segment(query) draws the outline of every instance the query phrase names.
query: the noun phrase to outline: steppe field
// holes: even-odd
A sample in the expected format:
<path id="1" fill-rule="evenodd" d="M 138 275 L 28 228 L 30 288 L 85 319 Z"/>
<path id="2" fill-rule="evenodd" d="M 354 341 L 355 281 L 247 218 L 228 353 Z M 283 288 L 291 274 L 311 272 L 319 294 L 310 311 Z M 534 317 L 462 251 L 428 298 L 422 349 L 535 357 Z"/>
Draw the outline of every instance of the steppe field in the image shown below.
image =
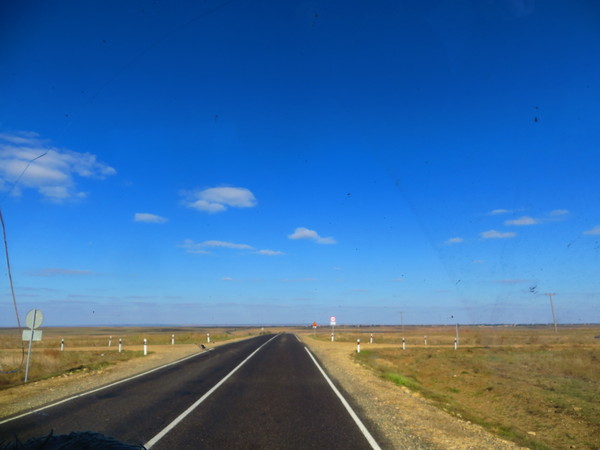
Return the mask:
<path id="1" fill-rule="evenodd" d="M 503 438 L 530 448 L 600 448 L 600 337 L 600 326 L 560 326 L 557 332 L 551 326 L 463 326 L 459 328 L 458 347 L 454 346 L 456 328 L 452 326 L 408 326 L 402 327 L 356 326 L 335 328 L 335 341 L 331 343 L 331 329 L 327 327 L 258 327 L 200 328 L 196 327 L 46 328 L 41 342 L 34 342 L 29 377 L 32 382 L 85 372 L 92 374 L 125 361 L 143 358 L 143 340 L 147 339 L 148 355 L 173 352 L 175 348 L 192 352 L 207 344 L 209 332 L 212 345 L 261 334 L 286 331 L 298 334 L 308 346 L 327 350 L 318 354 L 323 360 L 329 354 L 362 368 L 391 386 L 421 398 L 460 420 L 480 425 Z M 0 329 L 0 389 L 7 393 L 23 383 L 25 348 L 16 329 Z M 122 339 L 122 352 L 118 351 L 118 340 Z M 59 350 L 64 338 L 64 351 Z M 361 352 L 357 352 L 358 338 Z M 405 337 L 405 350 L 401 348 Z"/>
<path id="2" fill-rule="evenodd" d="M 459 347 L 454 349 L 456 327 L 434 327 L 406 326 L 403 333 L 400 327 L 342 328 L 335 330 L 335 342 L 352 344 L 352 359 L 402 389 L 418 393 L 449 413 L 482 426 L 507 439 L 531 448 L 600 448 L 600 326 L 560 326 L 556 332 L 551 326 L 471 326 L 459 327 Z M 323 329 L 313 335 L 313 339 L 330 341 L 331 329 Z M 361 343 L 361 353 L 356 352 L 357 338 Z M 406 349 L 402 350 L 403 335 Z M 369 344 L 372 335 L 373 343 Z"/>
<path id="3" fill-rule="evenodd" d="M 148 354 L 169 352 L 172 347 L 172 339 L 177 349 L 183 346 L 190 347 L 191 351 L 203 344 L 207 346 L 210 334 L 210 344 L 220 343 L 248 336 L 254 336 L 264 331 L 262 328 L 249 328 L 157 327 L 84 327 L 65 328 L 58 327 L 43 329 L 43 341 L 33 342 L 29 376 L 29 381 L 41 380 L 60 375 L 101 369 L 119 362 L 143 356 L 145 338 Z M 25 361 L 29 342 L 21 341 L 21 336 L 16 329 L 0 328 L 0 389 L 16 386 L 23 383 Z M 121 340 L 121 352 L 119 352 L 119 340 Z M 61 352 L 61 341 L 64 345 Z"/>

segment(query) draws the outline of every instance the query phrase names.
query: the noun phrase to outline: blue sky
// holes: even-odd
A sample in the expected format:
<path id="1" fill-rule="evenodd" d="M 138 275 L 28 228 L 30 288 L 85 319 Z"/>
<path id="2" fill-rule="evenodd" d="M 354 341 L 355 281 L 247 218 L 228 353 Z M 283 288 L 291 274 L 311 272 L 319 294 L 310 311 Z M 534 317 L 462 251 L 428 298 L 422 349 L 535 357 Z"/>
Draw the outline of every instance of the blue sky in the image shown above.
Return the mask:
<path id="1" fill-rule="evenodd" d="M 45 325 L 198 324 L 289 324 L 326 323 L 333 314 L 341 324 L 398 324 L 403 311 L 404 323 L 550 323 L 549 292 L 553 292 L 559 322 L 600 322 L 600 275 L 600 123 L 600 9 L 594 1 L 386 2 L 365 6 L 364 2 L 207 1 L 203 2 L 12 2 L 0 10 L 0 206 L 4 216 L 20 317 L 35 306 L 45 312 Z M 16 326 L 6 267 L 2 267 L 0 326 Z"/>

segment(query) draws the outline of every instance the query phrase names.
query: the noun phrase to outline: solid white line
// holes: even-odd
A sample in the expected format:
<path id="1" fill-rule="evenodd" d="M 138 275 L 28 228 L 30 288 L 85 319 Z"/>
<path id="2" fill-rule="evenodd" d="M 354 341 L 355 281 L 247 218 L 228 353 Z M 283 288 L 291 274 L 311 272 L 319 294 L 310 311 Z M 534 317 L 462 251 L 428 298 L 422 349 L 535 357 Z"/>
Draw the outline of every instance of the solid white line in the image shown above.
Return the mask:
<path id="1" fill-rule="evenodd" d="M 178 364 L 191 358 L 204 355 L 208 352 L 215 350 L 212 348 L 207 350 L 207 352 L 193 354 L 175 361 L 155 368 L 139 374 L 123 379 L 101 387 L 75 395 L 53 403 L 44 406 L 22 414 L 0 421 L 0 425 L 28 415 L 37 413 L 41 411 L 67 402 L 108 388 L 146 375 L 172 365 Z"/>
<path id="2" fill-rule="evenodd" d="M 275 335 L 270 339 L 259 347 L 214 386 L 199 399 L 183 412 L 166 427 L 151 439 L 143 446 L 147 449 L 149 449 L 154 445 L 170 431 L 174 428 L 187 416 L 203 402 L 226 381 L 251 358 L 266 345 L 280 335 Z"/>
<path id="3" fill-rule="evenodd" d="M 306 346 L 305 349 L 313 361 L 332 389 L 341 401 L 343 405 L 346 409 L 356 424 L 371 446 L 375 450 L 381 450 L 380 446 L 379 446 L 366 427 L 333 383 L 318 363 Z"/>
<path id="4" fill-rule="evenodd" d="M 298 341 L 298 342 L 302 343 L 301 339 L 297 336 L 299 335 L 294 334 L 294 335 Z"/>

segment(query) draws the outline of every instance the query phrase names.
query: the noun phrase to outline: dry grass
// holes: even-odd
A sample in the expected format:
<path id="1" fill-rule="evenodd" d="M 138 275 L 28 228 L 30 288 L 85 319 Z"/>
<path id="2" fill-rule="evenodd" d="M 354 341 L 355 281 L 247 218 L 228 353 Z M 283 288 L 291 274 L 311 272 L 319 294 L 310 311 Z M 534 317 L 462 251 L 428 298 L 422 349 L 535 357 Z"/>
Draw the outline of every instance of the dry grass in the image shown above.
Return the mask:
<path id="1" fill-rule="evenodd" d="M 572 345 L 576 344 L 589 345 L 600 344 L 600 339 L 594 339 L 595 335 L 600 335 L 600 326 L 593 327 L 589 326 L 559 327 L 559 332 L 555 333 L 553 327 L 543 326 L 459 326 L 459 336 L 461 346 L 500 346 L 549 345 Z M 404 335 L 407 347 L 416 346 L 424 346 L 425 335 L 429 346 L 454 346 L 455 326 L 404 326 L 404 333 L 400 332 L 400 327 L 385 326 L 379 327 L 366 327 L 335 327 L 335 340 L 342 342 L 355 342 L 358 337 L 362 343 L 367 343 L 371 333 L 375 344 L 401 344 Z M 319 339 L 329 340 L 331 329 L 324 327 L 317 330 L 315 337 Z"/>
<path id="2" fill-rule="evenodd" d="M 201 344 L 207 342 L 207 333 L 210 333 L 211 343 L 221 342 L 245 336 L 258 335 L 263 330 L 254 328 L 210 328 L 186 327 L 176 328 L 158 327 L 144 328 L 134 327 L 112 328 L 49 328 L 43 330 L 43 341 L 33 343 L 29 374 L 29 382 L 76 372 L 99 370 L 107 366 L 136 357 L 143 356 L 143 341 L 147 338 L 148 352 L 152 354 L 152 346 L 171 344 L 171 336 L 175 334 L 175 345 L 188 344 Z M 0 329 L 0 389 L 22 384 L 24 379 L 25 364 L 28 342 L 23 342 L 17 329 Z M 122 353 L 118 352 L 119 339 L 122 339 Z M 64 351 L 60 351 L 61 342 L 64 338 Z"/>
<path id="3" fill-rule="evenodd" d="M 120 353 L 116 351 L 66 351 L 62 352 L 56 349 L 38 349 L 32 352 L 28 377 L 30 381 L 34 381 L 59 375 L 101 369 L 111 364 L 144 355 L 142 351 L 124 351 Z M 0 357 L 0 366 L 3 372 L 9 371 L 0 375 L 0 389 L 22 384 L 24 377 L 24 365 L 21 352 L 5 352 Z"/>
<path id="4" fill-rule="evenodd" d="M 460 331 L 460 347 L 454 351 L 454 327 L 405 327 L 407 350 L 401 350 L 401 334 L 398 328 L 389 328 L 383 333 L 375 333 L 378 329 L 344 329 L 336 332 L 336 341 L 354 342 L 361 338 L 361 353 L 353 355 L 359 362 L 368 366 L 382 377 L 432 399 L 442 408 L 460 417 L 480 424 L 504 437 L 532 448 L 598 448 L 600 440 L 600 341 L 593 337 L 600 334 L 600 327 L 562 327 L 557 334 L 549 327 L 463 327 Z M 329 333 L 322 332 L 312 337 L 321 340 L 329 340 Z M 372 331 L 375 345 L 367 344 Z M 428 336 L 428 346 L 424 345 L 424 335 Z"/>

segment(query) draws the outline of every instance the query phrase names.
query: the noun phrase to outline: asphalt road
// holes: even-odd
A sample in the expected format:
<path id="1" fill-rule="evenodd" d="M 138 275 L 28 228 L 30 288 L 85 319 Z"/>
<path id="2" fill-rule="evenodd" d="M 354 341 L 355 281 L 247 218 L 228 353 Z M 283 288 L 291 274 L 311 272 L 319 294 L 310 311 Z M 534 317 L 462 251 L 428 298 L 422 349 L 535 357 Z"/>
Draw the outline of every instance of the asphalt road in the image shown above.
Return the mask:
<path id="1" fill-rule="evenodd" d="M 29 438 L 43 436 L 53 430 L 54 434 L 67 434 L 72 431 L 92 430 L 129 443 L 151 445 L 153 449 L 321 449 L 370 449 L 378 445 L 368 441 L 370 430 L 363 433 L 301 343 L 291 334 L 263 336 L 219 347 L 183 362 L 23 417 L 0 424 L 0 441 L 14 441 L 16 435 L 22 443 Z M 374 433 L 376 441 L 382 440 Z"/>

